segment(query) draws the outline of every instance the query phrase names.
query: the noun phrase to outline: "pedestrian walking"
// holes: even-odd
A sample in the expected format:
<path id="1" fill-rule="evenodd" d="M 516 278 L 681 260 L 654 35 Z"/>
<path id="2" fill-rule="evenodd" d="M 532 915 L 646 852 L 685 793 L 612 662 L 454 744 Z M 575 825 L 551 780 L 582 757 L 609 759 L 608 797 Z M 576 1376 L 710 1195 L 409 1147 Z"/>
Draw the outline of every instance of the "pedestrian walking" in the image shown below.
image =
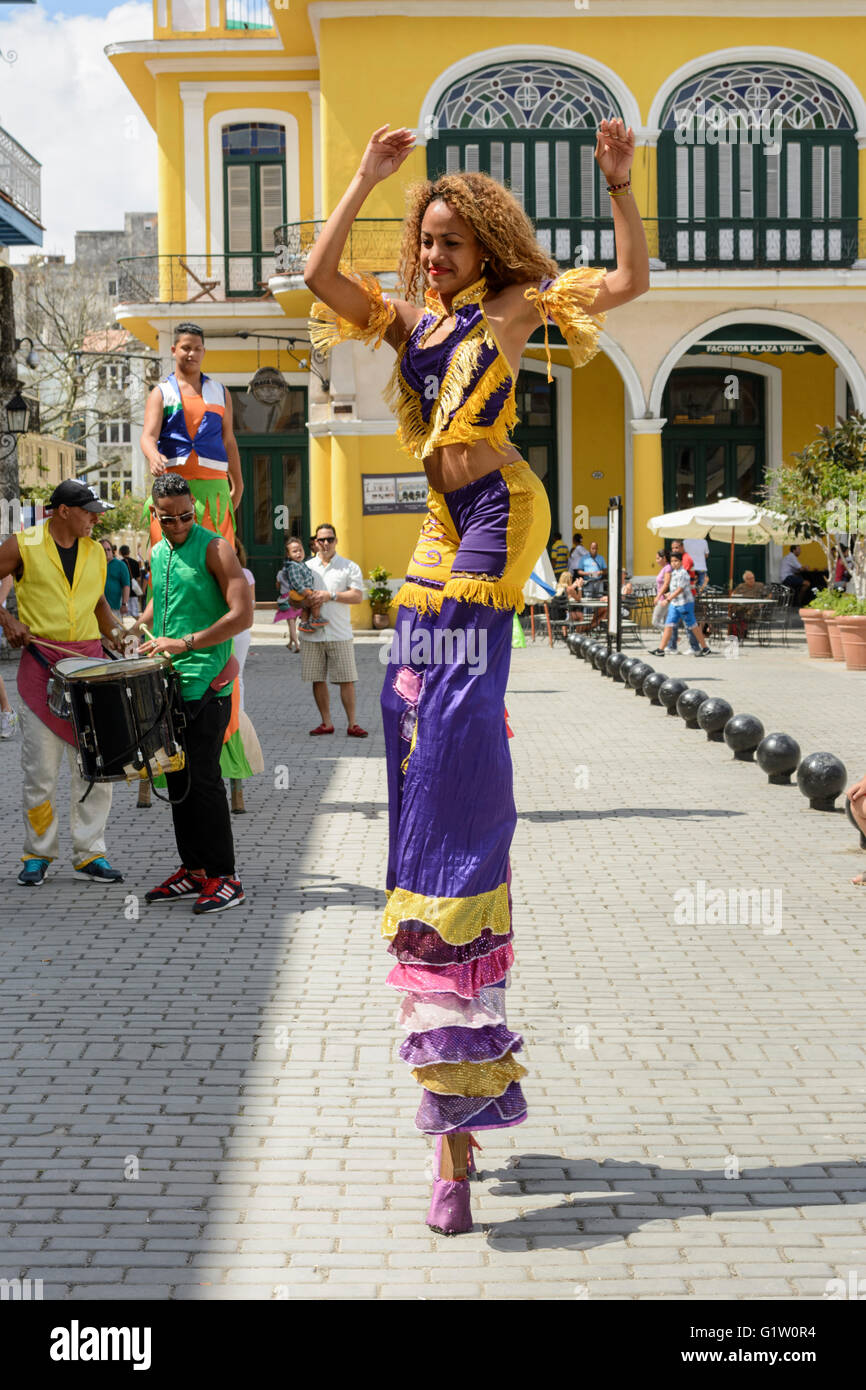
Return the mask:
<path id="1" fill-rule="evenodd" d="M 116 548 L 109 539 L 103 537 L 101 544 L 106 556 L 105 598 L 121 626 L 122 619 L 129 614 L 130 576 L 126 564 L 117 556 Z"/>
<path id="2" fill-rule="evenodd" d="M 331 596 L 319 609 L 324 625 L 306 633 L 301 628 L 301 675 L 303 680 L 312 682 L 314 698 L 321 718 L 320 724 L 309 732 L 315 736 L 335 733 L 331 721 L 328 682 L 339 684 L 340 696 L 347 719 L 347 736 L 365 739 L 369 734 L 356 723 L 356 693 L 357 671 L 354 655 L 351 622 L 347 607 L 362 602 L 364 593 L 363 577 L 358 564 L 336 553 L 337 536 L 333 526 L 329 523 L 318 526 L 314 537 L 317 553 L 308 563 L 309 569 Z"/>
<path id="3" fill-rule="evenodd" d="M 117 648 L 120 638 L 117 621 L 104 594 L 107 563 L 105 548 L 90 537 L 97 516 L 113 508 L 84 483 L 69 479 L 56 486 L 48 502 L 50 519 L 0 544 L 0 579 L 14 576 L 19 615 L 17 620 L 0 605 L 0 623 L 11 646 L 23 648 L 18 674 L 22 737 L 22 795 L 25 829 L 23 863 L 17 882 L 24 886 L 40 886 L 60 845 L 55 793 L 64 753 L 70 769 L 70 820 L 75 877 L 106 883 L 122 882 L 122 874 L 112 867 L 106 855 L 105 831 L 112 800 L 111 783 L 87 783 L 79 773 L 72 723 L 53 714 L 47 704 L 47 684 L 51 666 L 64 657 L 74 655 L 104 657 L 101 638 Z"/>
<path id="4" fill-rule="evenodd" d="M 670 602 L 665 626 L 660 646 L 654 650 L 653 655 L 664 656 L 666 648 L 679 623 L 683 623 L 688 631 L 692 632 L 699 647 L 698 656 L 706 656 L 710 654 L 710 649 L 696 621 L 690 575 L 684 566 L 682 554 L 678 552 L 672 552 L 670 560 L 671 572 L 668 590 Z"/>
<path id="5" fill-rule="evenodd" d="M 119 552 L 120 557 L 128 569 L 130 578 L 130 594 L 128 604 L 130 615 L 135 618 L 140 615 L 140 600 L 143 596 L 144 590 L 141 584 L 141 562 L 131 555 L 130 546 L 121 544 Z"/>
<path id="6" fill-rule="evenodd" d="M 339 263 L 354 220 L 374 186 L 395 173 L 413 149 L 413 133 L 382 127 L 373 134 L 355 177 L 307 257 L 304 280 L 326 303 L 313 306 L 312 342 L 323 351 L 349 337 L 378 346 L 384 339 L 399 353 L 386 398 L 396 412 L 401 443 L 427 470 L 429 509 L 398 602 L 397 632 L 381 695 L 389 789 L 390 848 L 383 933 L 397 962 L 388 981 L 407 996 L 400 1015 L 409 1035 L 400 1053 L 424 1091 L 415 1126 L 438 1138 L 429 1226 L 449 1235 L 472 1229 L 468 1176 L 473 1129 L 511 1127 L 527 1115 L 520 1080 L 526 1073 L 514 1056 L 523 1040 L 506 1026 L 503 983 L 512 963 L 509 852 L 516 823 L 504 706 L 515 611 L 523 608 L 523 588 L 551 530 L 545 487 L 508 438 L 516 422 L 516 365 L 539 322 L 559 326 L 578 366 L 595 356 L 605 311 L 639 296 L 649 284 L 648 255 L 640 216 L 628 190 L 635 136 L 615 119 L 599 127 L 595 157 L 609 182 L 618 268 L 575 267 L 561 276 L 519 203 L 504 187 L 482 173 L 452 173 L 412 189 L 399 260 L 406 299 L 389 300 L 373 276 L 342 274 Z M 458 638 L 466 651 L 485 649 L 484 662 L 442 659 L 443 640 Z"/>

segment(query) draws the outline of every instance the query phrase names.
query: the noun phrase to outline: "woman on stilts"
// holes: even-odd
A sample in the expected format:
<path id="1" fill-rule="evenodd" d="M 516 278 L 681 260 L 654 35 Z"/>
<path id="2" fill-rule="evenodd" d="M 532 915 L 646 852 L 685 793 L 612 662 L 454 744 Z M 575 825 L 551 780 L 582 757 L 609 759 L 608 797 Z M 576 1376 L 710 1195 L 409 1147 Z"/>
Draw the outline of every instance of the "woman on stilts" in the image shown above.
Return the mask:
<path id="1" fill-rule="evenodd" d="M 531 223 L 511 193 L 483 173 L 456 173 L 411 188 L 401 251 L 402 300 L 386 297 L 375 278 L 338 269 L 349 231 L 374 185 L 397 172 L 414 145 L 411 131 L 383 126 L 372 135 L 358 171 L 308 257 L 305 281 L 323 302 L 313 307 L 312 342 L 324 350 L 345 339 L 391 344 L 398 356 L 388 393 L 404 448 L 425 465 L 429 508 L 403 587 L 381 702 L 386 743 L 390 822 L 388 898 L 381 930 L 396 961 L 388 980 L 405 995 L 399 1016 L 409 1035 L 399 1051 L 423 1089 L 415 1126 L 438 1139 L 428 1226 L 447 1235 L 470 1230 L 471 1131 L 513 1126 L 527 1117 L 517 1054 L 523 1039 L 505 1023 L 505 984 L 513 960 L 509 852 L 516 821 L 504 707 L 515 610 L 521 611 L 523 587 L 550 534 L 550 510 L 543 485 L 508 439 L 516 423 L 515 384 L 523 349 L 539 322 L 559 326 L 578 366 L 594 357 L 605 312 L 642 295 L 649 283 L 648 255 L 641 219 L 629 192 L 635 135 L 618 119 L 600 124 L 595 154 L 611 195 L 617 254 L 617 269 L 574 268 L 562 273 L 538 243 Z"/>

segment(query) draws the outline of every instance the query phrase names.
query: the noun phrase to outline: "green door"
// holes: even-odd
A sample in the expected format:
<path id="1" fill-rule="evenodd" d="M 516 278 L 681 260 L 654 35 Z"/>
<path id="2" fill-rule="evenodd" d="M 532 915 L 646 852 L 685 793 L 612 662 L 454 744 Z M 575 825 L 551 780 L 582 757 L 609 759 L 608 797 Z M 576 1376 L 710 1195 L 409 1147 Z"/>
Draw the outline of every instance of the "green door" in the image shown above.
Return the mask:
<path id="1" fill-rule="evenodd" d="M 562 529 L 558 521 L 558 461 L 556 437 L 556 383 L 548 383 L 542 372 L 519 371 L 516 390 L 517 410 L 519 422 L 512 436 L 513 443 L 526 461 L 544 483 L 549 500 L 554 530 Z"/>
<path id="2" fill-rule="evenodd" d="M 247 564 L 256 579 L 256 600 L 265 601 L 278 597 L 276 575 L 283 562 L 286 539 L 294 535 L 302 539 L 306 553 L 310 527 L 309 512 L 306 436 L 284 437 L 278 445 L 267 435 L 258 442 L 248 436 L 238 440 L 245 488 L 239 511 L 239 534 L 247 554 Z"/>
<path id="3" fill-rule="evenodd" d="M 717 439 L 677 430 L 674 436 L 663 437 L 665 512 L 683 510 L 696 504 L 717 502 L 729 496 L 752 501 L 756 481 L 763 473 L 763 445 L 760 439 L 745 440 L 736 438 Z M 759 583 L 765 579 L 766 546 L 736 544 L 734 554 L 734 584 L 740 583 L 745 569 L 752 569 Z M 709 583 L 726 589 L 729 581 L 730 561 L 730 544 L 711 540 L 709 544 L 708 567 Z"/>

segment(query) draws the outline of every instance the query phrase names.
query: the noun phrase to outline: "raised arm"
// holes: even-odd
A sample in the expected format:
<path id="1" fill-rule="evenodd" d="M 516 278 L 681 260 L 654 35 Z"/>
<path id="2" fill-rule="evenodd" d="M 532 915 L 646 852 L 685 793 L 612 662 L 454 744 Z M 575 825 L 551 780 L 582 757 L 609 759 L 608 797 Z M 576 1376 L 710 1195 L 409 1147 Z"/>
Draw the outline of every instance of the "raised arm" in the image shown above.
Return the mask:
<path id="1" fill-rule="evenodd" d="M 639 297 L 650 287 L 649 255 L 642 221 L 630 189 L 619 189 L 609 195 L 613 217 L 617 264 L 614 270 L 606 271 L 597 295 L 590 308 L 591 314 L 599 314 Z M 598 131 L 595 158 L 609 186 L 628 183 L 635 150 L 635 137 L 631 127 L 627 129 L 619 118 L 602 122 Z"/>
<path id="2" fill-rule="evenodd" d="M 372 328 L 371 315 L 377 308 L 358 279 L 343 274 L 339 267 L 350 230 L 371 190 L 379 183 L 399 169 L 414 147 L 414 136 L 406 127 L 391 131 L 386 124 L 373 133 L 354 177 L 333 213 L 324 226 L 307 258 L 304 274 L 305 284 L 341 319 L 361 330 Z M 402 318 L 418 319 L 418 310 L 402 301 L 390 301 L 394 311 L 382 322 L 379 337 L 387 336 L 392 343 L 403 336 Z M 385 333 L 396 318 L 398 333 Z"/>

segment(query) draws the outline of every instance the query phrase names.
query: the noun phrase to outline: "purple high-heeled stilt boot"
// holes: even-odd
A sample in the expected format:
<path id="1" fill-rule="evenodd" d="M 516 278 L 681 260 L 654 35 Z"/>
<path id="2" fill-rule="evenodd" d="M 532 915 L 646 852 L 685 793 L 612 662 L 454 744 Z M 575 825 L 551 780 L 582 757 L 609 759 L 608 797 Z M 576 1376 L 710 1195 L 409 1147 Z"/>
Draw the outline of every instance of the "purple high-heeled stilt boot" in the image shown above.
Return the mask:
<path id="1" fill-rule="evenodd" d="M 428 1226 L 437 1233 L 449 1236 L 471 1231 L 473 1225 L 471 1211 L 469 1174 L 475 1170 L 472 1158 L 472 1142 L 470 1138 L 466 1178 L 458 1181 L 448 1181 L 440 1177 L 443 1135 L 438 1135 L 436 1141 L 433 1188 L 427 1219 Z"/>

